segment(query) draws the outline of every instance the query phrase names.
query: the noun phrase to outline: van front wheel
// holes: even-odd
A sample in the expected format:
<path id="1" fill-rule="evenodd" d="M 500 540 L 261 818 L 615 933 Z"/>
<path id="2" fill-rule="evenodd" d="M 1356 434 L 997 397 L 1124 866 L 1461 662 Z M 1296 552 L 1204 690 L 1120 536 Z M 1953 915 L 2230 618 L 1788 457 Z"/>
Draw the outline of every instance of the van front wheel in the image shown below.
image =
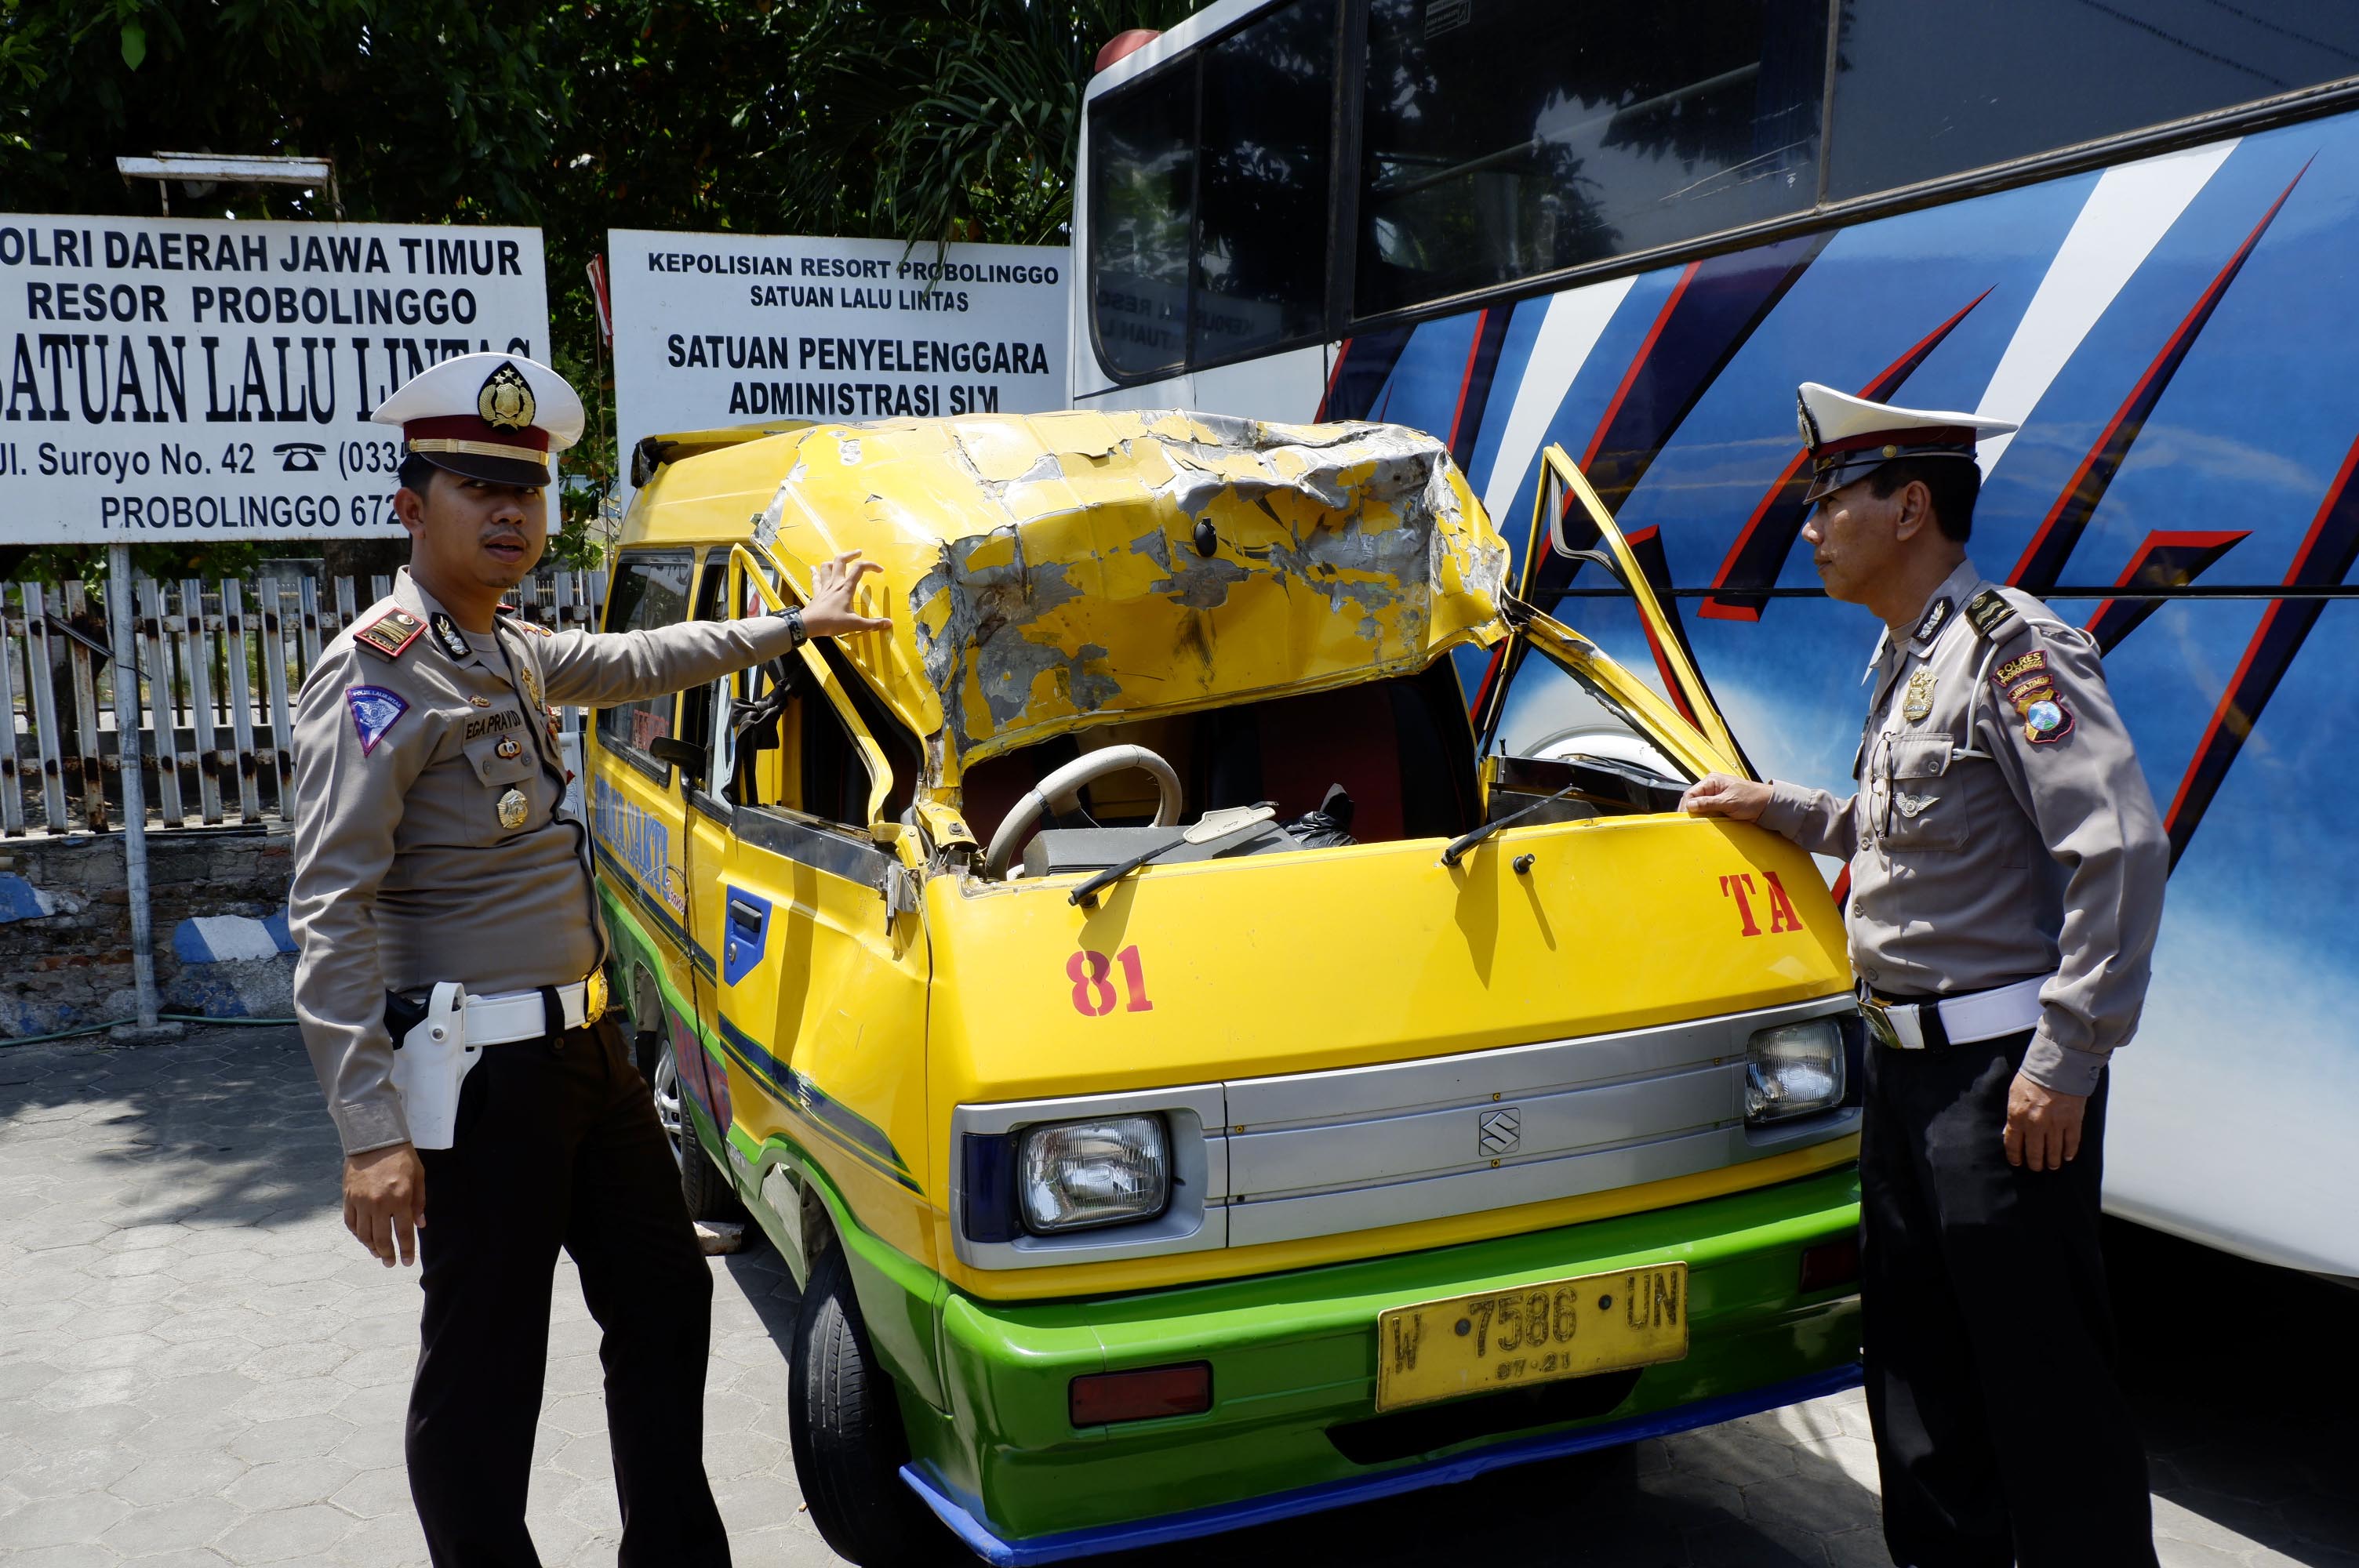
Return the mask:
<path id="1" fill-rule="evenodd" d="M 897 1476 L 908 1450 L 891 1377 L 877 1363 L 856 1303 L 842 1248 L 835 1245 L 821 1254 L 810 1272 L 798 1322 L 790 1367 L 790 1438 L 799 1480 L 811 1519 L 831 1549 L 862 1568 L 917 1568 L 968 1558 L 923 1500 Z"/>

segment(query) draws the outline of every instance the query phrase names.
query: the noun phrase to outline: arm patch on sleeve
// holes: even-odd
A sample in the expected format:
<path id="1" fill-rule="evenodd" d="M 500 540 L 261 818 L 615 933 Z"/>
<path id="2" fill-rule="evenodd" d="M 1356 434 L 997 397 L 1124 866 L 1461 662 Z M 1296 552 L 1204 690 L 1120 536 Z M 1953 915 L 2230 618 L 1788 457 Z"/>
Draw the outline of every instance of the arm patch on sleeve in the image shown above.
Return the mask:
<path id="1" fill-rule="evenodd" d="M 364 756 L 371 754 L 380 741 L 408 708 L 408 702 L 393 691 L 375 686 L 362 685 L 347 688 L 345 695 Z"/>

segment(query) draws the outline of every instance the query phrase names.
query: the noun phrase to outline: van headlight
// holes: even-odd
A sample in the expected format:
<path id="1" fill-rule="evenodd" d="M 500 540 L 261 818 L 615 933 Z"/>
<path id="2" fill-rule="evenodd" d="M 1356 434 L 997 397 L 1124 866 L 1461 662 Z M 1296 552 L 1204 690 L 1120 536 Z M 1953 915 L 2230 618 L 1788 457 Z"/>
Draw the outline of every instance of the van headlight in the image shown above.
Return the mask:
<path id="1" fill-rule="evenodd" d="M 1026 1226 L 1038 1234 L 1062 1232 L 1153 1217 L 1166 1208 L 1170 1188 L 1170 1158 L 1163 1119 L 1155 1115 L 1136 1115 L 1037 1126 L 1023 1132 L 1018 1159 L 1018 1185 Z"/>
<path id="2" fill-rule="evenodd" d="M 1843 1102 L 1845 1093 L 1845 1052 L 1842 1032 L 1832 1018 L 1778 1025 L 1756 1032 L 1749 1039 L 1745 1089 L 1745 1116 L 1748 1123 L 1770 1123 L 1833 1108 Z"/>

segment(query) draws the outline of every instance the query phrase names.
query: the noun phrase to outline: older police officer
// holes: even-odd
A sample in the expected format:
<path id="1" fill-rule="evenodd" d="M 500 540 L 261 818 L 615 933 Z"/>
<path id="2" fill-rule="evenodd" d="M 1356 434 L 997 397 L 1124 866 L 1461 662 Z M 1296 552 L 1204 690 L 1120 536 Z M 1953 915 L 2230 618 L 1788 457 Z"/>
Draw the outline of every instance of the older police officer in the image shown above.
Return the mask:
<path id="1" fill-rule="evenodd" d="M 435 1564 L 534 1564 L 524 1516 L 558 1249 L 571 1252 L 600 1327 L 625 1565 L 726 1563 L 729 1550 L 701 1463 L 701 1412 L 712 1285 L 652 1104 L 604 1003 L 605 935 L 595 903 L 586 829 L 558 810 L 567 782 L 552 704 L 614 704 L 669 693 L 790 652 L 807 637 L 887 627 L 851 609 L 864 564 L 849 556 L 822 568 L 800 614 L 612 635 L 540 632 L 499 603 L 543 554 L 550 451 L 571 445 L 583 423 L 580 399 L 560 375 L 521 356 L 481 352 L 443 361 L 408 382 L 373 417 L 402 427 L 408 447 L 395 507 L 412 541 L 412 561 L 393 589 L 330 644 L 304 684 L 295 724 L 296 833 L 291 917 L 302 947 L 294 989 L 305 1040 L 342 1141 L 345 1223 L 386 1266 L 422 1256 L 423 1321 L 406 1440 L 412 1491 Z"/>
<path id="2" fill-rule="evenodd" d="M 2144 1455 L 2111 1371 L 2112 1328 L 2098 1235 L 2107 1064 L 2138 1022 L 2168 870 L 2167 840 L 2090 638 L 2029 595 L 1984 579 L 1964 553 L 1980 481 L 1974 441 L 2015 427 L 1968 415 L 1897 409 L 1807 384 L 1799 391 L 1817 511 L 1803 531 L 1831 598 L 1868 607 L 1884 623 L 1851 796 L 1711 774 L 1686 793 L 1688 812 L 1758 821 L 1810 850 L 1849 860 L 1849 940 L 1871 1025 L 1861 1163 L 1865 1357 L 1888 1546 L 1896 1562 L 1919 1568 L 2153 1564 Z"/>

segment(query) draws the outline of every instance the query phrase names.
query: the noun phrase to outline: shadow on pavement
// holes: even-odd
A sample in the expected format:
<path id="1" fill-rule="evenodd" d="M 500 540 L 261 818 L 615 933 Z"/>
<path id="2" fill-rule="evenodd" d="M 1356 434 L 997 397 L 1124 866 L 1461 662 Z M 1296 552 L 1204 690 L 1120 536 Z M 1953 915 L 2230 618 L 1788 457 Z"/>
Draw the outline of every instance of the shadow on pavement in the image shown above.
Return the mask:
<path id="1" fill-rule="evenodd" d="M 2250 1261 L 2126 1222 L 2108 1222 L 2106 1246 L 2120 1334 L 2124 1384 L 2147 1445 L 2158 1529 L 2232 1559 L 2258 1543 L 2310 1568 L 2359 1568 L 2359 1501 L 2353 1486 L 2359 1461 L 2359 1289 Z"/>
<path id="2" fill-rule="evenodd" d="M 139 1048 L 77 1042 L 0 1049 L 0 1120 L 9 1130 L 0 1152 L 0 1190 L 16 1191 L 57 1165 L 49 1140 L 71 1139 L 75 1160 L 121 1173 L 112 1185 L 128 1223 L 277 1227 L 340 1205 L 340 1146 L 295 1030 L 267 1026 L 201 1028 L 181 1042 Z"/>

